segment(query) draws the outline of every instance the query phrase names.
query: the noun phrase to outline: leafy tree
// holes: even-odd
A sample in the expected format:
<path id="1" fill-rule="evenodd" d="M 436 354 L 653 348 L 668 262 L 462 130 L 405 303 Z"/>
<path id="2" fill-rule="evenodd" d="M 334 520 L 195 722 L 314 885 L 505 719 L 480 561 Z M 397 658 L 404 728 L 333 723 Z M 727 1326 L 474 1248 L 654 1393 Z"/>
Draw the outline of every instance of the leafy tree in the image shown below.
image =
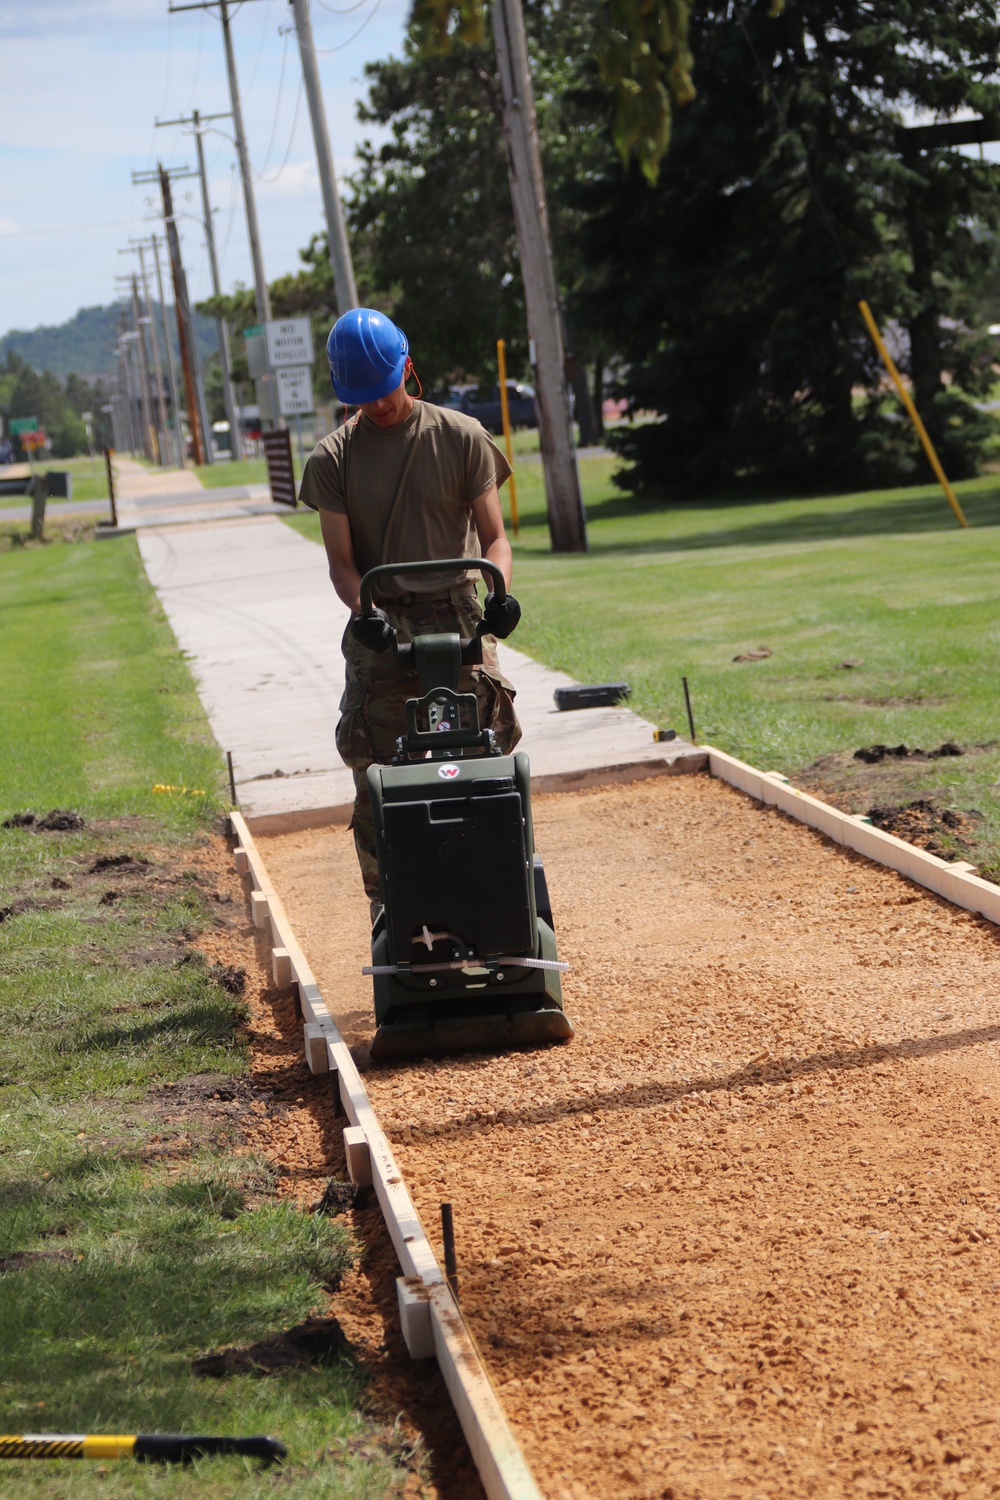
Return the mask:
<path id="1" fill-rule="evenodd" d="M 433 387 L 463 380 L 490 386 L 496 381 L 496 339 L 505 338 L 509 374 L 526 377 L 529 369 L 526 319 L 502 125 L 502 104 L 489 23 L 482 43 L 424 55 L 414 34 L 408 38 L 402 58 L 369 65 L 370 96 L 360 111 L 362 121 L 391 127 L 392 137 L 379 149 L 363 143 L 350 209 L 352 237 L 364 294 L 388 310 L 408 332 L 422 379 Z M 611 138 L 612 100 L 595 63 L 598 0 L 532 0 L 525 13 L 557 271 L 565 302 L 569 348 L 576 361 L 578 409 L 582 417 L 587 396 L 585 366 L 603 369 L 604 353 L 592 339 L 576 295 L 590 275 L 577 250 L 581 213 L 577 184 L 617 169 Z"/>
<path id="2" fill-rule="evenodd" d="M 64 385 L 49 371 L 38 372 L 15 352 L 8 351 L 5 362 L 0 368 L 0 415 L 8 432 L 10 421 L 19 418 L 34 417 L 50 439 L 54 458 L 68 458 L 87 451 L 86 427 L 80 414 L 86 410 L 94 415 L 95 440 L 111 441 L 105 433 L 106 418 L 102 410 L 107 401 L 107 393 L 100 382 L 93 385 L 71 374 Z M 28 456 L 16 436 L 14 440 L 20 458 Z"/>
<path id="3" fill-rule="evenodd" d="M 526 371 L 528 353 L 524 307 L 503 139 L 501 101 L 492 49 L 488 42 L 463 46 L 443 56 L 421 57 L 413 40 L 406 41 L 403 59 L 369 65 L 370 101 L 358 109 L 361 122 L 391 126 L 392 138 L 378 149 L 363 142 L 350 211 L 353 243 L 359 251 L 359 280 L 369 296 L 404 327 L 424 386 L 442 386 L 456 379 L 495 380 L 495 344 L 498 337 L 506 339 L 511 375 Z"/>
<path id="4" fill-rule="evenodd" d="M 584 260 L 602 269 L 586 301 L 589 318 L 628 361 L 622 387 L 635 405 L 662 418 L 630 432 L 621 446 L 634 463 L 630 484 L 695 491 L 736 480 L 797 486 L 903 477 L 919 463 L 914 441 L 884 390 L 884 374 L 857 313 L 857 298 L 866 295 L 880 321 L 902 324 L 921 412 L 955 475 L 971 470 L 987 424 L 958 391 L 979 392 L 988 378 L 988 358 L 963 321 L 961 281 L 993 255 L 992 239 L 974 227 L 994 224 L 993 167 L 948 151 L 913 152 L 901 128 L 905 107 L 948 115 L 964 107 L 1000 114 L 1000 88 L 990 80 L 1000 35 L 994 4 L 978 0 L 799 0 L 776 18 L 761 0 L 734 14 L 726 0 L 696 0 L 689 31 L 699 97 L 676 121 L 670 157 L 655 189 L 636 171 L 608 174 L 585 189 Z"/>
<path id="5" fill-rule="evenodd" d="M 602 76 L 614 94 L 613 138 L 626 165 L 633 156 L 649 182 L 655 182 L 670 139 L 673 105 L 684 106 L 694 97 L 688 36 L 691 0 L 607 0 L 596 8 L 594 48 Z M 482 42 L 488 32 L 483 0 L 414 0 L 411 21 L 413 43 L 423 58 L 452 54 L 455 41 L 472 47 Z M 773 9 L 779 9 L 783 0 L 772 0 Z"/>

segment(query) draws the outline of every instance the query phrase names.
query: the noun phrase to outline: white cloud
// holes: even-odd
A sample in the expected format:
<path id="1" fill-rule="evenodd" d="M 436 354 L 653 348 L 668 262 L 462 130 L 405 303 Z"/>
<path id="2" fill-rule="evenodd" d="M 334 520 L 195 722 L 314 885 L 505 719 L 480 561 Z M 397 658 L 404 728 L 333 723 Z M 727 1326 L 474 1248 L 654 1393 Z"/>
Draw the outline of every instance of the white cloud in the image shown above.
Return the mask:
<path id="1" fill-rule="evenodd" d="M 39 0 L 15 7 L 12 0 L 0 0 L 0 52 L 4 58 L 0 96 L 0 149 L 4 159 L 0 248 L 0 330 L 62 321 L 81 307 L 113 300 L 115 276 L 126 262 L 116 252 L 132 237 L 149 233 L 160 201 L 156 185 L 132 186 L 131 170 L 153 167 L 159 157 L 169 166 L 196 165 L 194 142 L 181 128 L 154 130 L 154 118 L 173 118 L 196 107 L 205 115 L 229 109 L 221 31 L 214 13 L 167 15 L 167 0 Z M 286 0 L 264 0 L 236 11 L 232 30 L 253 172 L 273 177 L 288 149 L 301 68 L 294 34 L 284 43 L 277 29 L 289 19 Z M 368 91 L 361 77 L 365 61 L 399 53 L 410 0 L 383 0 L 363 34 L 351 40 L 366 12 L 337 17 L 313 3 L 312 16 L 318 48 L 339 47 L 318 58 L 333 151 L 340 178 L 353 167 L 358 140 L 374 132 L 355 121 L 356 100 Z M 298 251 L 324 223 L 308 113 L 303 99 L 288 164 L 276 180 L 258 183 L 257 196 L 265 263 L 270 279 L 299 267 Z M 252 281 L 241 190 L 232 173 L 233 145 L 218 135 L 208 135 L 205 144 L 220 253 L 229 230 L 221 267 L 224 285 Z M 202 234 L 197 224 L 184 220 L 184 255 L 192 281 L 204 282 Z M 177 185 L 178 205 L 200 216 L 197 180 Z M 284 49 L 285 75 L 279 101 L 279 77 Z M 39 65 L 44 58 L 44 87 L 39 87 Z"/>
<path id="2" fill-rule="evenodd" d="M 318 200 L 320 190 L 318 172 L 315 160 L 310 158 L 297 161 L 290 161 L 273 181 L 263 177 L 257 184 L 257 196 L 261 202 L 268 199 L 283 198 L 301 199 L 310 195 Z"/>

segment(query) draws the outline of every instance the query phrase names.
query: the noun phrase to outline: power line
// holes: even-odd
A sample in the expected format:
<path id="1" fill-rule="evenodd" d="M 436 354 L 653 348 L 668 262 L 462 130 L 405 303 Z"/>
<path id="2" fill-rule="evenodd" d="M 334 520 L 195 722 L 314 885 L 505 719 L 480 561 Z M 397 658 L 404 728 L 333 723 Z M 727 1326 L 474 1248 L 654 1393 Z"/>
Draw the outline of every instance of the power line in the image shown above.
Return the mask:
<path id="1" fill-rule="evenodd" d="M 172 32 L 173 28 L 172 17 L 172 13 L 168 11 L 168 39 L 165 78 L 164 96 L 161 105 L 161 112 L 165 110 L 169 93 L 172 53 Z"/>
<path id="2" fill-rule="evenodd" d="M 286 29 L 283 34 L 283 47 L 275 111 L 270 138 L 261 168 L 255 178 L 255 182 L 260 182 L 263 178 L 266 171 L 277 132 L 283 91 L 288 44 L 288 32 Z"/>
<path id="3" fill-rule="evenodd" d="M 203 48 L 205 15 L 202 10 L 199 27 L 198 43 L 192 88 L 185 109 L 189 109 L 193 102 L 198 85 Z"/>
<path id="4" fill-rule="evenodd" d="M 332 15 L 344 15 L 349 14 L 361 8 L 368 0 L 355 0 L 355 3 L 349 6 L 341 8 L 334 7 L 324 3 L 324 0 L 313 0 L 313 2 Z"/>
<path id="5" fill-rule="evenodd" d="M 261 174 L 256 180 L 264 185 L 270 185 L 278 180 L 288 164 L 297 131 L 299 114 L 303 92 L 303 82 L 301 79 L 297 94 L 292 126 L 287 149 L 281 165 L 273 176 L 265 178 Z"/>
<path id="6" fill-rule="evenodd" d="M 253 88 L 260 64 L 267 34 L 268 24 L 270 16 L 271 0 L 266 0 L 258 50 L 252 70 L 249 82 L 245 87 L 249 90 Z M 234 11 L 233 16 L 238 12 Z"/>
<path id="7" fill-rule="evenodd" d="M 335 53 L 351 45 L 361 34 L 380 8 L 382 0 L 377 0 L 372 10 L 353 35 L 345 41 L 333 47 L 314 49 L 318 54 L 325 55 Z"/>
<path id="8" fill-rule="evenodd" d="M 234 221 L 236 197 L 236 179 L 237 165 L 234 161 L 231 165 L 231 191 L 227 227 L 219 260 L 224 262 Z"/>

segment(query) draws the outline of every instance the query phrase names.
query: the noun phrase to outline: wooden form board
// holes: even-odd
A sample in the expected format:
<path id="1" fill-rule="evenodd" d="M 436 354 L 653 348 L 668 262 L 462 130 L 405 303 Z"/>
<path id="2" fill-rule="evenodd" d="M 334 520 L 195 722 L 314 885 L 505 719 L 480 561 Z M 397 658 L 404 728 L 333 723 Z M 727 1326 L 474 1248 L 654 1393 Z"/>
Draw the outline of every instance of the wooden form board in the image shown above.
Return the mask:
<path id="1" fill-rule="evenodd" d="M 480 1354 L 439 1265 L 352 1056 L 326 1004 L 243 817 L 234 811 L 229 818 L 238 845 L 233 854 L 238 872 L 250 879 L 252 916 L 259 929 L 271 932 L 273 971 L 297 986 L 304 1023 L 304 1042 L 314 1063 L 318 1034 L 325 1038 L 327 1069 L 336 1071 L 342 1108 L 351 1126 L 354 1146 L 361 1134 L 367 1146 L 371 1178 L 404 1278 L 421 1288 L 421 1300 L 426 1299 L 434 1352 L 489 1500 L 543 1500 L 501 1407 Z"/>
<path id="2" fill-rule="evenodd" d="M 842 812 L 796 789 L 781 772 L 762 772 L 713 747 L 706 747 L 710 773 L 763 802 L 770 804 L 874 862 L 893 869 L 958 906 L 978 913 L 1000 925 L 1000 886 L 979 878 L 968 862 L 948 862 L 873 826 L 867 818 Z"/>

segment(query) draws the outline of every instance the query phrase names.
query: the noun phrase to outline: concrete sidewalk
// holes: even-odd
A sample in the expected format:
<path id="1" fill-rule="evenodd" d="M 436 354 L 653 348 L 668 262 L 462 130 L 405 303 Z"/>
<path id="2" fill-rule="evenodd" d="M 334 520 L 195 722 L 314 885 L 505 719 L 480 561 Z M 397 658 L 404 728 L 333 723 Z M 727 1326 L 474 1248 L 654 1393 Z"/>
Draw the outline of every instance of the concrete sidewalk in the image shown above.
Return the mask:
<path id="1" fill-rule="evenodd" d="M 149 469 L 133 460 L 116 456 L 114 461 L 119 529 L 125 531 L 209 521 L 223 521 L 253 515 L 276 515 L 288 512 L 288 507 L 276 505 L 271 500 L 270 488 L 266 483 L 205 488 L 198 476 L 189 470 L 171 470 Z"/>
<path id="2" fill-rule="evenodd" d="M 195 526 L 143 527 L 138 537 L 141 555 L 179 643 L 188 658 L 214 732 L 222 749 L 232 751 L 240 806 L 255 830 L 270 831 L 347 820 L 353 798 L 353 779 L 334 748 L 344 676 L 340 642 L 349 614 L 332 590 L 322 549 L 268 515 L 241 520 L 207 521 Z M 517 688 L 517 708 L 537 790 L 700 768 L 706 757 L 686 742 L 654 743 L 652 726 L 624 707 L 559 713 L 552 692 L 573 682 L 501 643 L 500 664 Z"/>

